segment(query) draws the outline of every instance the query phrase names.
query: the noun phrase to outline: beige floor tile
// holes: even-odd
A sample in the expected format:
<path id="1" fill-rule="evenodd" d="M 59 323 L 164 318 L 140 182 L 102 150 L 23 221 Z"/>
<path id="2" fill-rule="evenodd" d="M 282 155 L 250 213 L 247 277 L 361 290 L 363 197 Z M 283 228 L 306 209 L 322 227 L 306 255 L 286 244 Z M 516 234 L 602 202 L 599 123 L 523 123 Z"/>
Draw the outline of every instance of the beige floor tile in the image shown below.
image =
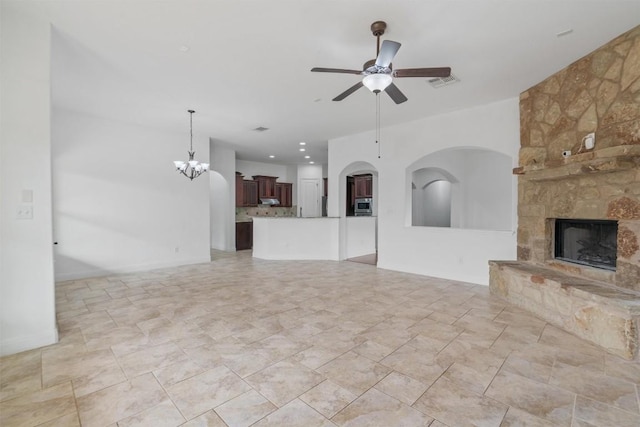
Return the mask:
<path id="1" fill-rule="evenodd" d="M 537 382 L 515 374 L 501 371 L 493 380 L 485 395 L 503 403 L 530 413 L 536 416 L 550 421 L 559 426 L 570 426 L 575 398 L 575 394 L 561 388 Z"/>
<path id="2" fill-rule="evenodd" d="M 168 366 L 154 370 L 153 373 L 161 385 L 166 388 L 167 387 L 204 372 L 206 369 L 187 358 L 186 360 L 182 360 Z"/>
<path id="3" fill-rule="evenodd" d="M 363 343 L 353 348 L 352 351 L 371 360 L 378 362 L 393 352 L 395 348 L 390 347 L 374 342 L 376 341 L 368 340 Z"/>
<path id="4" fill-rule="evenodd" d="M 547 383 L 551 374 L 552 369 L 555 358 L 552 356 L 548 358 L 536 357 L 531 354 L 522 354 L 527 352 L 515 353 L 515 352 L 508 356 L 502 368 L 503 371 L 513 373 L 543 383 Z"/>
<path id="5" fill-rule="evenodd" d="M 587 422 L 593 425 L 600 426 L 633 427 L 640 426 L 640 415 L 631 413 L 587 398 L 579 395 L 576 400 L 575 413 L 576 420 Z"/>
<path id="6" fill-rule="evenodd" d="M 212 410 L 205 413 L 194 418 L 183 424 L 182 427 L 228 427 L 226 423 Z"/>
<path id="7" fill-rule="evenodd" d="M 117 422 L 118 427 L 144 427 L 148 426 L 161 427 L 171 427 L 181 425 L 185 422 L 185 420 L 173 403 L 169 400 L 166 400 L 155 406 L 145 410 L 133 416 L 121 420 Z"/>
<path id="8" fill-rule="evenodd" d="M 621 379 L 640 385 L 640 363 L 637 361 L 627 361 L 613 355 L 605 354 L 605 374 L 609 376 Z"/>
<path id="9" fill-rule="evenodd" d="M 335 359 L 319 368 L 317 371 L 324 375 L 333 382 L 355 394 L 359 395 L 374 385 L 392 371 L 390 368 L 370 360 L 353 352 L 348 352 Z"/>
<path id="10" fill-rule="evenodd" d="M 66 349 L 71 346 L 65 346 L 60 348 L 43 351 L 42 362 L 43 383 L 45 387 L 67 381 L 72 380 L 76 397 L 82 396 L 126 380 L 125 375 L 110 350 L 100 350 L 89 352 L 59 351 Z"/>
<path id="11" fill-rule="evenodd" d="M 396 372 L 392 372 L 374 386 L 374 387 L 380 391 L 408 405 L 411 405 L 427 390 L 428 386 L 421 382 L 405 375 Z"/>
<path id="12" fill-rule="evenodd" d="M 188 356 L 175 344 L 171 342 L 147 348 L 118 358 L 120 365 L 129 379 L 139 375 L 179 362 L 187 360 Z"/>
<path id="13" fill-rule="evenodd" d="M 499 426 L 509 406 L 486 397 L 479 395 L 459 386 L 445 378 L 439 378 L 418 400 L 412 407 L 450 426 L 466 426 L 470 425 L 481 426 Z"/>
<path id="14" fill-rule="evenodd" d="M 640 414 L 638 403 L 639 370 L 637 363 L 626 362 L 521 310 L 491 297 L 487 287 L 383 270 L 365 264 L 315 261 L 268 261 L 251 258 L 251 252 L 227 253 L 217 251 L 214 262 L 138 273 L 57 283 L 56 302 L 61 342 L 38 350 L 0 359 L 0 401 L 5 407 L 45 396 L 40 404 L 21 406 L 21 420 L 42 419 L 49 425 L 91 424 L 93 419 L 112 427 L 118 422 L 173 423 L 171 401 L 183 412 L 188 425 L 226 425 L 213 409 L 251 407 L 251 401 L 237 396 L 257 396 L 258 382 L 254 388 L 240 378 L 261 378 L 265 393 L 284 406 L 257 422 L 266 425 L 334 425 L 327 418 L 348 410 L 362 393 L 385 395 L 437 419 L 432 427 L 476 424 L 495 425 L 506 411 L 503 425 L 566 425 L 570 419 L 574 427 L 633 425 Z M 43 415 L 42 408 L 49 408 L 43 385 L 72 384 L 80 414 L 57 412 L 64 404 Z M 571 417 L 574 394 L 578 393 L 575 420 Z M 127 382 L 119 362 L 129 375 L 141 375 Z"/>
<path id="15" fill-rule="evenodd" d="M 92 328 L 88 331 L 83 330 L 88 351 L 93 351 L 103 349 L 107 349 L 114 345 L 120 344 L 124 341 L 128 341 L 138 339 L 146 339 L 146 337 L 136 326 L 126 326 L 122 327 L 110 326 L 106 329 L 101 327 L 96 329 Z"/>
<path id="16" fill-rule="evenodd" d="M 0 425 L 5 426 L 34 426 L 57 419 L 66 415 L 75 414 L 76 411 L 72 387 L 70 382 L 66 382 L 52 387 L 20 396 L 0 403 Z"/>
<path id="17" fill-rule="evenodd" d="M 500 427 L 556 427 L 555 423 L 537 417 L 524 411 L 510 407 L 501 424 Z"/>
<path id="18" fill-rule="evenodd" d="M 372 426 L 376 425 L 383 426 L 412 427 L 429 426 L 434 419 L 417 410 L 373 388 L 366 392 L 347 407 L 332 418 L 333 422 L 341 426 L 348 426 L 352 427 L 363 426 Z"/>
<path id="19" fill-rule="evenodd" d="M 41 357 L 42 350 L 38 349 L 0 358 L 0 402 L 17 396 L 23 394 L 38 391 L 42 388 Z"/>
<path id="20" fill-rule="evenodd" d="M 325 377 L 317 372 L 292 361 L 286 360 L 277 363 L 261 371 L 246 378 L 247 383 L 277 406 L 281 407 L 295 398 L 304 393 L 323 381 Z"/>
<path id="21" fill-rule="evenodd" d="M 167 392 L 182 414 L 188 419 L 192 418 L 218 406 L 225 402 L 250 390 L 250 387 L 229 369 L 223 366 L 219 366 L 187 379 L 173 385 L 167 388 Z"/>
<path id="22" fill-rule="evenodd" d="M 286 405 L 254 424 L 253 427 L 281 427 L 285 426 L 323 427 L 330 427 L 335 425 L 303 402 L 299 399 L 295 399 Z"/>
<path id="23" fill-rule="evenodd" d="M 97 426 L 110 424 L 139 413 L 147 409 L 151 408 L 168 399 L 167 395 L 152 374 L 146 374 L 122 383 L 100 390 L 77 399 L 79 415 L 83 426 Z"/>
<path id="24" fill-rule="evenodd" d="M 273 412 L 278 408 L 253 389 L 251 390 L 230 400 L 216 408 L 215 411 L 229 427 L 245 427 L 249 426 Z"/>
<path id="25" fill-rule="evenodd" d="M 311 369 L 316 369 L 342 355 L 344 352 L 340 350 L 333 350 L 317 346 L 313 346 L 292 356 L 290 359 L 295 361 Z"/>
<path id="26" fill-rule="evenodd" d="M 437 361 L 435 356 L 424 352 L 406 344 L 384 359 L 379 363 L 400 373 L 420 381 L 429 386 L 439 378 L 447 369 L 449 365 L 443 364 Z"/>
<path id="27" fill-rule="evenodd" d="M 61 417 L 42 424 L 39 424 L 38 427 L 81 427 L 77 412 L 72 413 L 68 414 Z"/>
<path id="28" fill-rule="evenodd" d="M 549 383 L 566 389 L 580 395 L 630 411 L 637 414 L 639 411 L 638 401 L 634 384 L 593 371 L 587 370 L 581 370 L 575 367 L 561 363 L 555 362 L 549 382 Z"/>
<path id="29" fill-rule="evenodd" d="M 328 380 L 319 384 L 299 397 L 303 401 L 327 418 L 331 418 L 350 403 L 357 398 L 357 395 Z"/>

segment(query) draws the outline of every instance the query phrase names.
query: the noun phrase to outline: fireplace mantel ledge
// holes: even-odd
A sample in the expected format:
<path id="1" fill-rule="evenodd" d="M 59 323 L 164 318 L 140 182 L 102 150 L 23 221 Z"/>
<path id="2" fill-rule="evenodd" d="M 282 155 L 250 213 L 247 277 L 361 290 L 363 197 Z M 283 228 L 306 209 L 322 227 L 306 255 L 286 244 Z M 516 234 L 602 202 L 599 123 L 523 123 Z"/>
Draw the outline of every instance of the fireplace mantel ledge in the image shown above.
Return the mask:
<path id="1" fill-rule="evenodd" d="M 547 161 L 543 164 L 538 164 L 521 166 L 513 169 L 513 174 L 524 176 L 533 181 L 559 180 L 571 177 L 582 175 L 609 173 L 633 169 L 640 167 L 640 145 L 624 145 L 597 150 L 575 155 L 565 159 L 559 160 L 551 160 Z"/>

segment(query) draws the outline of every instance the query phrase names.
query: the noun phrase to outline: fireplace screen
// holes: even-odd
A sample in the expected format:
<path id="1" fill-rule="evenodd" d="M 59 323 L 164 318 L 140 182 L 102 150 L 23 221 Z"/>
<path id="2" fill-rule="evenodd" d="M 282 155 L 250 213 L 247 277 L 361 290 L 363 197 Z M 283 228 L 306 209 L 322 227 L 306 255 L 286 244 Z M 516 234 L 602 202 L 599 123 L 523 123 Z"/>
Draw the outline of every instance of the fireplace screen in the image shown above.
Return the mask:
<path id="1" fill-rule="evenodd" d="M 575 263 L 612 270 L 616 269 L 617 245 L 617 221 L 595 220 L 555 219 L 555 258 Z"/>

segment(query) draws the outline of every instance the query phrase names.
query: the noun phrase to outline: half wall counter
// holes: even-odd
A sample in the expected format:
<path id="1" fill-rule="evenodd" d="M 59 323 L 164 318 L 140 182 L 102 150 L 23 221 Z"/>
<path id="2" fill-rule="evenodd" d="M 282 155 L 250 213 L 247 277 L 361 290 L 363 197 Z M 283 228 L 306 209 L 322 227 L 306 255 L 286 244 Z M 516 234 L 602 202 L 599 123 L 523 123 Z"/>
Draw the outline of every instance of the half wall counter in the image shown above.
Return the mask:
<path id="1" fill-rule="evenodd" d="M 339 234 L 340 218 L 334 217 L 301 218 L 296 217 L 253 217 L 253 257 L 272 260 L 339 260 Z"/>

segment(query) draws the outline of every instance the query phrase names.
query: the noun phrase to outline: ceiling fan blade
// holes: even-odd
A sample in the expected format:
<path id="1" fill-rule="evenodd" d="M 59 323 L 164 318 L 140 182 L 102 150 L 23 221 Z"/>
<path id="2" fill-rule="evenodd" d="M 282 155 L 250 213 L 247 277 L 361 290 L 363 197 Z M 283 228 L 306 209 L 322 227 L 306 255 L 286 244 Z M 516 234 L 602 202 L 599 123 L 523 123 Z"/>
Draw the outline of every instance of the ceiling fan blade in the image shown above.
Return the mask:
<path id="1" fill-rule="evenodd" d="M 451 72 L 451 67 L 440 67 L 438 68 L 422 68 L 404 69 L 400 69 L 394 70 L 393 75 L 395 77 L 446 77 L 450 76 Z"/>
<path id="2" fill-rule="evenodd" d="M 406 97 L 398 88 L 394 83 L 391 83 L 385 90 L 385 91 L 397 105 L 404 102 L 408 100 Z"/>
<path id="3" fill-rule="evenodd" d="M 361 81 L 356 84 L 345 91 L 333 99 L 333 101 L 340 101 L 347 97 L 360 88 L 364 86 L 363 85 L 362 81 Z"/>
<path id="4" fill-rule="evenodd" d="M 388 40 L 384 40 L 381 47 L 375 63 L 376 66 L 385 68 L 388 67 L 398 51 L 401 45 L 400 43 L 394 41 Z"/>
<path id="5" fill-rule="evenodd" d="M 355 74 L 359 75 L 362 74 L 362 71 L 358 70 L 338 69 L 332 68 L 326 68 L 316 67 L 311 69 L 312 72 L 317 72 L 338 73 Z"/>

